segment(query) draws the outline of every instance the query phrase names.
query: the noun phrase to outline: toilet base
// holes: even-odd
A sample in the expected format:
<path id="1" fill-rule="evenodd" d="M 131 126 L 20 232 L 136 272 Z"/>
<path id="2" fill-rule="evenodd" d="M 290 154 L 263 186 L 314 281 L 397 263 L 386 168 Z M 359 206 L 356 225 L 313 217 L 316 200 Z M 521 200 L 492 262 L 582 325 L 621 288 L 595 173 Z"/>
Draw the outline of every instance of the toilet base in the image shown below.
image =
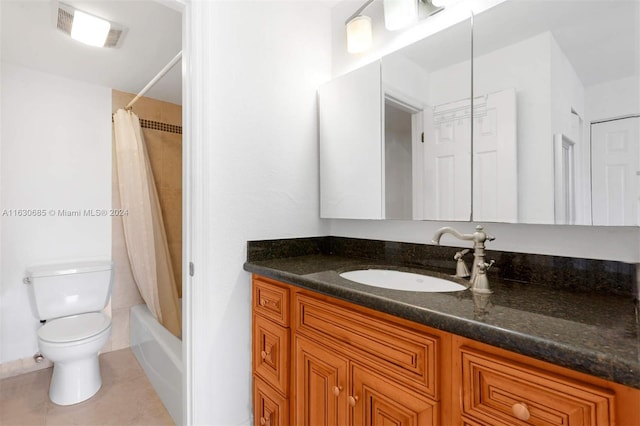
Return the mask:
<path id="1" fill-rule="evenodd" d="M 52 402 L 58 405 L 70 405 L 82 402 L 90 398 L 96 394 L 100 388 L 102 384 L 98 359 L 98 354 L 87 358 L 64 362 L 53 362 L 53 373 L 50 386 L 49 395 Z"/>

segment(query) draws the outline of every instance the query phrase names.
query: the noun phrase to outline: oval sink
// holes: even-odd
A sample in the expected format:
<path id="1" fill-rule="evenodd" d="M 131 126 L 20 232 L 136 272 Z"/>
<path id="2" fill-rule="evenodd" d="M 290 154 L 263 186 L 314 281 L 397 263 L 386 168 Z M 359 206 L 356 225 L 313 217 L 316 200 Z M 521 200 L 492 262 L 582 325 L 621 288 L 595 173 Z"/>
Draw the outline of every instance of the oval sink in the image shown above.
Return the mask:
<path id="1" fill-rule="evenodd" d="M 468 287 L 462 285 L 445 279 L 419 274 L 393 270 L 375 269 L 367 269 L 365 270 L 357 270 L 340 273 L 340 276 L 347 279 L 358 283 L 383 288 L 398 290 L 428 292 L 451 292 L 464 290 Z"/>

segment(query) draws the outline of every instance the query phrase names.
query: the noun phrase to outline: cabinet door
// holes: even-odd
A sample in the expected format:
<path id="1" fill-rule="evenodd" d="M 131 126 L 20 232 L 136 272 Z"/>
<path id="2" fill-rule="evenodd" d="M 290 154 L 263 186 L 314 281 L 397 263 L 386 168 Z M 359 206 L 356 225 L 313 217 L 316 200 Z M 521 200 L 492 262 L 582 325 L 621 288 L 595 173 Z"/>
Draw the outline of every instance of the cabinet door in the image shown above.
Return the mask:
<path id="1" fill-rule="evenodd" d="M 352 415 L 352 424 L 367 426 L 426 426 L 438 424 L 438 410 L 437 403 L 428 399 L 426 396 L 411 392 L 408 387 L 400 386 L 364 369 L 364 368 L 354 364 L 351 368 L 352 372 L 352 391 L 348 398 L 349 405 L 353 408 Z"/>
<path id="2" fill-rule="evenodd" d="M 327 348 L 300 337 L 295 337 L 295 344 L 295 404 L 295 420 L 294 424 L 315 426 L 330 425 L 342 426 L 347 424 L 347 369 L 348 361 Z"/>
<path id="3" fill-rule="evenodd" d="M 278 390 L 284 395 L 288 395 L 289 387 L 289 370 L 290 358 L 289 329 L 280 326 L 258 315 L 253 315 L 253 363 L 254 373 Z"/>
<path id="4" fill-rule="evenodd" d="M 289 426 L 289 409 L 288 400 L 283 397 L 268 385 L 258 378 L 254 376 L 254 426 Z"/>

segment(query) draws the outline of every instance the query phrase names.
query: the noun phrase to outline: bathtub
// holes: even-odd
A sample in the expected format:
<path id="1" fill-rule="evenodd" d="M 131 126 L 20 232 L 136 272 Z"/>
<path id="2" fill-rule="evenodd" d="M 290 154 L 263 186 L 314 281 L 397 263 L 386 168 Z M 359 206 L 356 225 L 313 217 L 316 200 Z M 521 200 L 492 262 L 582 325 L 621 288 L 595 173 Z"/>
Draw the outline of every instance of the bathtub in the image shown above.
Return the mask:
<path id="1" fill-rule="evenodd" d="M 182 424 L 182 342 L 158 323 L 145 304 L 130 307 L 130 344 L 131 348 L 161 400 L 176 424 Z"/>

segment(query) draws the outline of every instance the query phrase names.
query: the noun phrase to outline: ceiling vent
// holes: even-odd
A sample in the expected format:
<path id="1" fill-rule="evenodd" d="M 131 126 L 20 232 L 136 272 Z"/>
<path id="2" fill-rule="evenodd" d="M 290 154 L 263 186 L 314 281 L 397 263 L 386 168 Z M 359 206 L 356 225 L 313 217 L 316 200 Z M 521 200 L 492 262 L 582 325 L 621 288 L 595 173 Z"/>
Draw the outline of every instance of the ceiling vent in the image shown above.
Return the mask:
<path id="1" fill-rule="evenodd" d="M 92 15 L 88 15 L 98 20 L 101 20 L 109 24 L 109 28 L 103 43 L 101 40 L 99 44 L 85 42 L 85 41 L 78 39 L 79 41 L 96 46 L 110 48 L 116 48 L 120 46 L 127 31 L 122 25 L 99 18 Z M 58 29 L 71 37 L 75 38 L 73 32 L 74 19 L 77 9 L 71 6 L 61 3 L 57 3 L 57 14 L 56 25 Z M 82 14 L 87 15 L 86 13 L 82 12 Z"/>

